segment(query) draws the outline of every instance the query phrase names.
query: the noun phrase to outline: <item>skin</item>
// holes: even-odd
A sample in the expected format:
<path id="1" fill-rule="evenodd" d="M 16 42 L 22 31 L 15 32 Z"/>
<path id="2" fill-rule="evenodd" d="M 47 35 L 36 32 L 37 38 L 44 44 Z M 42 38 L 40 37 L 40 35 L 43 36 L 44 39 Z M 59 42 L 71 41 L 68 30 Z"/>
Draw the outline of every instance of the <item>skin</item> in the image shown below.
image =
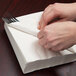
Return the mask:
<path id="1" fill-rule="evenodd" d="M 76 3 L 57 3 L 49 5 L 47 8 L 46 7 L 42 15 L 39 23 L 39 27 L 38 28 L 40 29 L 46 26 L 49 22 L 53 20 L 53 19 L 60 18 L 57 22 L 64 21 L 71 21 L 71 20 L 75 21 L 76 19 Z"/>
<path id="2" fill-rule="evenodd" d="M 39 27 L 38 27 L 40 30 L 39 34 L 38 32 L 39 44 L 45 48 L 49 49 L 53 51 L 60 51 L 68 48 L 74 45 L 75 43 L 76 45 L 76 34 L 75 36 L 76 32 L 76 22 L 74 22 L 76 18 L 76 3 L 65 4 L 59 3 L 54 3 L 56 4 L 49 5 L 44 11 L 42 15 L 41 19 L 39 23 Z M 54 19 L 56 18 L 60 18 L 60 19 L 49 24 L 48 23 Z"/>

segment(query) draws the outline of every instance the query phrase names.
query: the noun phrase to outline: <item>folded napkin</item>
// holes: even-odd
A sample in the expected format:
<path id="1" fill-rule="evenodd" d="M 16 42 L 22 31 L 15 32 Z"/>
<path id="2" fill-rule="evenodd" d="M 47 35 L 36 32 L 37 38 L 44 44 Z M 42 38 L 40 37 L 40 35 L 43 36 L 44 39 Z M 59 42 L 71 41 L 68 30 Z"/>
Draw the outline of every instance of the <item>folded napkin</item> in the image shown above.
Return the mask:
<path id="1" fill-rule="evenodd" d="M 61 52 L 54 52 L 47 49 L 45 49 L 38 44 L 38 38 L 36 37 L 38 32 L 40 31 L 37 29 L 38 23 L 42 14 L 42 12 L 38 12 L 36 13 L 31 14 L 18 17 L 16 18 L 20 21 L 18 22 L 11 23 L 9 24 L 5 23 L 5 29 L 11 44 L 13 48 L 15 53 L 20 65 L 22 70 L 24 74 L 32 72 L 36 70 L 39 70 L 45 68 L 52 67 L 54 66 L 63 64 L 71 62 L 76 61 L 76 45 L 75 45 L 72 47 L 68 49 L 60 51 Z"/>

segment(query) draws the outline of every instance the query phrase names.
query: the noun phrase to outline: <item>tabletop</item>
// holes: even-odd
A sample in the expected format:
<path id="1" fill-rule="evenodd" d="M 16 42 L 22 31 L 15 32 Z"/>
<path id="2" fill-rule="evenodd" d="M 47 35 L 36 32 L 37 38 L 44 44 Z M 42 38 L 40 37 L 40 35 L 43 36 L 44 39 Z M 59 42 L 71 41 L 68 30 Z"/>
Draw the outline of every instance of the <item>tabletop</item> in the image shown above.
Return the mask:
<path id="1" fill-rule="evenodd" d="M 45 7 L 49 5 L 50 4 L 57 2 L 64 2 L 66 3 L 71 2 L 75 2 L 75 0 L 4 0 L 0 0 L 1 1 L 0 4 L 1 4 L 0 7 L 0 11 L 2 7 L 3 8 L 4 8 L 0 13 L 0 76 L 76 76 L 76 62 L 74 62 L 63 65 L 52 67 L 45 69 L 40 70 L 27 74 L 23 74 L 19 64 L 16 57 L 12 47 L 10 43 L 8 38 L 4 29 L 4 25 L 3 27 L 4 24 L 2 20 L 1 19 L 1 18 L 6 11 L 8 11 L 14 15 L 15 16 L 19 16 L 35 12 L 41 11 L 45 9 Z M 3 3 L 3 7 L 2 5 Z"/>

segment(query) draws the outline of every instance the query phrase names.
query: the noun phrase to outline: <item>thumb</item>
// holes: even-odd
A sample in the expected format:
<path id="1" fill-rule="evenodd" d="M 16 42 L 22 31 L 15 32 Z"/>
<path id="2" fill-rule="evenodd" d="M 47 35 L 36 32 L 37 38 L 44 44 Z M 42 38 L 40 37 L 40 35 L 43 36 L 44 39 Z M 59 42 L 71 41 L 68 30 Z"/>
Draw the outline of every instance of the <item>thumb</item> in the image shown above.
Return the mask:
<path id="1" fill-rule="evenodd" d="M 44 15 L 42 15 L 41 20 L 40 20 L 38 28 L 41 29 L 42 29 L 47 25 L 49 24 L 47 23 L 52 23 L 55 19 L 59 17 L 59 14 L 58 14 L 52 10 L 50 10 L 52 11 L 47 14 L 44 13 Z"/>

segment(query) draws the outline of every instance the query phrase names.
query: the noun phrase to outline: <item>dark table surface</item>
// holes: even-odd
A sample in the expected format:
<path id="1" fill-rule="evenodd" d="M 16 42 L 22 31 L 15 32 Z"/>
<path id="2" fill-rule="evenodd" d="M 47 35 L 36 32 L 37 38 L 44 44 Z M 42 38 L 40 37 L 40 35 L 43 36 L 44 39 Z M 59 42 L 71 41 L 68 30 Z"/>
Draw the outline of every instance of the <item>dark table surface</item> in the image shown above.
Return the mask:
<path id="1" fill-rule="evenodd" d="M 3 22 L 4 21 L 0 21 L 2 22 L 0 26 L 0 76 L 76 76 L 76 62 L 74 62 L 67 64 L 54 67 L 50 67 L 50 68 L 37 71 L 27 74 L 23 74 L 21 69 L 17 60 L 14 52 L 12 47 L 6 34 L 4 29 Z M 23 1 L 19 0 L 14 0 L 14 2 L 12 2 L 10 8 L 9 6 L 8 11 L 12 13 L 14 16 L 18 16 L 30 13 L 39 11 L 44 10 L 45 7 L 51 3 L 58 2 L 73 2 L 76 0 L 66 0 L 68 1 L 64 0 L 66 1 L 60 0 L 21 0 Z"/>

